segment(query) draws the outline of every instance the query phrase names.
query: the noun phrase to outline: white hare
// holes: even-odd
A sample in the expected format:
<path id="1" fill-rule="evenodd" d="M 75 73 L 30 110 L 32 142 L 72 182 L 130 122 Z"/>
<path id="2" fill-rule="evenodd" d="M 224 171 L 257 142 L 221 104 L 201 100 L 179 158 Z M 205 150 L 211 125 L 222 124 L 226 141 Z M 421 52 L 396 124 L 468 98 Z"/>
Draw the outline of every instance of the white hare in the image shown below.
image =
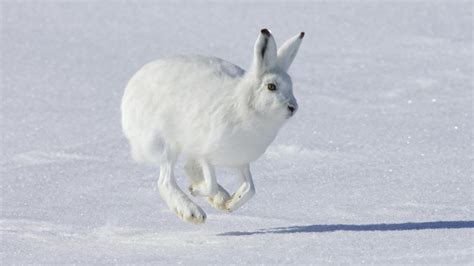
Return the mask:
<path id="1" fill-rule="evenodd" d="M 275 40 L 267 29 L 262 29 L 255 44 L 253 61 L 250 70 L 246 72 L 238 66 L 218 58 L 199 56 L 180 56 L 158 60 L 147 64 L 132 77 L 127 86 L 121 104 L 123 130 L 130 143 L 133 158 L 137 161 L 161 166 L 158 184 L 159 192 L 171 210 L 184 220 L 196 223 L 203 223 L 206 218 L 205 212 L 191 200 L 177 185 L 173 171 L 178 156 L 181 152 L 187 156 L 185 170 L 192 184 L 189 189 L 192 195 L 206 197 L 213 207 L 224 210 L 232 211 L 240 207 L 256 193 L 248 164 L 260 157 L 274 139 L 279 129 L 296 111 L 298 106 L 292 91 L 292 81 L 287 71 L 295 56 L 304 36 L 303 32 L 285 42 L 277 52 Z M 217 166 L 225 166 L 237 169 L 242 183 L 238 189 L 232 196 L 217 183 L 214 168 Z"/>

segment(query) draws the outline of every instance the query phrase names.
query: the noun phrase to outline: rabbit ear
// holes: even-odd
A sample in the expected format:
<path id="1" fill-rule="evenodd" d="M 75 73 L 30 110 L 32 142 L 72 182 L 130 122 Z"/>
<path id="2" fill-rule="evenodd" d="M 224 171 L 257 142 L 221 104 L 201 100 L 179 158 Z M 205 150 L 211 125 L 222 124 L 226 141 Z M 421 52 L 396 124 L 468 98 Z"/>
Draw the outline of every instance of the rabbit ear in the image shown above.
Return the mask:
<path id="1" fill-rule="evenodd" d="M 257 40 L 255 44 L 254 50 L 253 69 L 259 73 L 262 73 L 272 68 L 276 67 L 277 55 L 277 50 L 275 41 L 273 37 L 268 29 L 262 29 Z"/>
<path id="2" fill-rule="evenodd" d="M 305 34 L 306 33 L 302 32 L 301 33 L 289 39 L 278 49 L 277 62 L 277 66 L 281 69 L 285 71 L 287 71 L 294 59 L 296 55 L 303 38 Z"/>

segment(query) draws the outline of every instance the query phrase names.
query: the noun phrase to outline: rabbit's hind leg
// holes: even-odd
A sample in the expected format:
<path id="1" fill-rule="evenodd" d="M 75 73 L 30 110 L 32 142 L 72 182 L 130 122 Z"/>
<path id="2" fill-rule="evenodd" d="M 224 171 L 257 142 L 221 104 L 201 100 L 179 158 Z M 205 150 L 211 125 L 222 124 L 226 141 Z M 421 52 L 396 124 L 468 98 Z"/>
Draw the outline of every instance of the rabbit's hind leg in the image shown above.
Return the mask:
<path id="1" fill-rule="evenodd" d="M 207 196 L 207 200 L 214 208 L 222 210 L 226 210 L 225 204 L 230 198 L 229 194 L 222 186 L 217 183 L 213 166 L 208 163 L 204 161 L 199 162 L 195 159 L 189 158 L 185 166 L 185 170 L 191 185 L 189 189 L 192 195 L 196 196 L 198 195 L 203 196 Z M 211 194 L 206 192 L 211 191 Z"/>
<path id="2" fill-rule="evenodd" d="M 178 186 L 173 172 L 176 159 L 176 156 L 163 156 L 162 162 L 160 168 L 160 178 L 159 176 L 158 186 L 160 194 L 167 204 L 170 209 L 174 212 L 182 219 L 186 221 L 198 224 L 204 223 L 206 218 L 206 214 L 200 207 L 190 200 Z"/>

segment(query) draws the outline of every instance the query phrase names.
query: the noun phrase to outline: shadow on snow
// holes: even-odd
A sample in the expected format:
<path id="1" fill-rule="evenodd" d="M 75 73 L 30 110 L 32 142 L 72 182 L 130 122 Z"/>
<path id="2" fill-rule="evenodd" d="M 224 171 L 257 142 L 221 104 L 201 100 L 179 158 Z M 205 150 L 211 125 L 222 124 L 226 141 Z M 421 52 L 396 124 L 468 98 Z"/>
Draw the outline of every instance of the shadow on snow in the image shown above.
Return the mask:
<path id="1" fill-rule="evenodd" d="M 434 221 L 436 222 L 395 223 L 367 224 L 363 225 L 351 224 L 337 224 L 323 225 L 317 224 L 313 225 L 299 226 L 282 227 L 266 229 L 262 229 L 255 231 L 250 231 L 246 232 L 238 231 L 228 232 L 219 234 L 219 236 L 242 236 L 247 235 L 270 234 L 306 233 L 319 233 L 341 231 L 363 231 L 367 232 L 374 231 L 404 231 L 415 230 L 438 229 L 457 229 L 474 228 L 474 221 Z"/>

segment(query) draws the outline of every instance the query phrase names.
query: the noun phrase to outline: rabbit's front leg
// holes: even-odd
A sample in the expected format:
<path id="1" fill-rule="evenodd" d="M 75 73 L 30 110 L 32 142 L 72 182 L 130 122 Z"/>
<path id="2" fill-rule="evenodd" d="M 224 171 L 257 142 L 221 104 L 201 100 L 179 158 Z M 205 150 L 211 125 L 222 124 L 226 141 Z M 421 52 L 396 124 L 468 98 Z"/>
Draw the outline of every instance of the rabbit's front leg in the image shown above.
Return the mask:
<path id="1" fill-rule="evenodd" d="M 189 189 L 191 194 L 194 196 L 199 196 L 214 197 L 218 192 L 218 185 L 216 179 L 215 171 L 213 166 L 203 158 L 200 162 L 202 173 L 204 180 L 198 183 L 192 184 Z"/>
<path id="2" fill-rule="evenodd" d="M 233 211 L 239 208 L 251 198 L 255 193 L 255 188 L 253 183 L 252 176 L 250 171 L 249 164 L 247 164 L 239 168 L 238 168 L 240 176 L 242 179 L 242 184 L 238 189 L 226 203 L 226 209 L 229 211 Z"/>

